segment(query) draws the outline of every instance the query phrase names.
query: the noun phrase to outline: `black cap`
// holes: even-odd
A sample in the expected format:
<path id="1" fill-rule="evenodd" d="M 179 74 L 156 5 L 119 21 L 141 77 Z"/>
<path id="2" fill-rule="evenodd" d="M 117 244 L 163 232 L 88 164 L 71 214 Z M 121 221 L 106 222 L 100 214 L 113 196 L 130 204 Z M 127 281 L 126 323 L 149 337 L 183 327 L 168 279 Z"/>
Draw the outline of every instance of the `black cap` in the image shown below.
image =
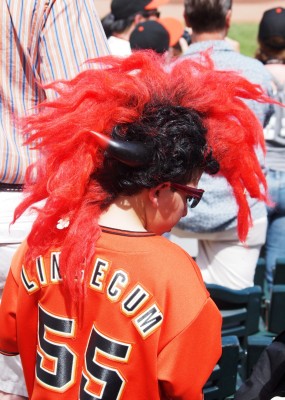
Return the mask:
<path id="1" fill-rule="evenodd" d="M 170 0 L 113 0 L 111 4 L 111 13 L 115 16 L 115 20 L 126 19 L 131 16 L 144 11 L 148 10 L 157 9 L 161 5 L 166 3 Z"/>
<path id="2" fill-rule="evenodd" d="M 285 48 L 285 9 L 281 7 L 275 7 L 277 8 L 270 9 L 264 12 L 263 16 L 259 25 L 258 39 L 271 47 L 278 49 Z"/>
<path id="3" fill-rule="evenodd" d="M 163 53 L 168 50 L 170 41 L 170 36 L 168 32 L 165 27 L 161 25 L 158 21 L 153 20 L 149 20 L 144 22 L 137 24 L 130 36 L 130 45 L 133 50 L 140 49 L 151 49 L 159 53 Z"/>

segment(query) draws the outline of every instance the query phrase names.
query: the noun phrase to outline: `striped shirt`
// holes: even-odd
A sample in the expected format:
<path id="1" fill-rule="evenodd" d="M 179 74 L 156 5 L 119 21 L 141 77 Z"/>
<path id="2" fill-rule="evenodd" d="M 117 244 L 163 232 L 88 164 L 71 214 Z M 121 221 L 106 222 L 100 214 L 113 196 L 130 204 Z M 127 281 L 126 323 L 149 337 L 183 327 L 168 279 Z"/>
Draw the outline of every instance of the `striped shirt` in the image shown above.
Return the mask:
<path id="1" fill-rule="evenodd" d="M 82 64 L 88 59 L 109 54 L 108 44 L 99 18 L 94 5 L 94 0 L 1 0 L 0 49 L 1 58 L 0 93 L 0 182 L 11 183 L 23 183 L 26 167 L 37 159 L 37 153 L 22 144 L 22 137 L 13 123 L 14 116 L 20 116 L 32 111 L 33 107 L 47 98 L 52 99 L 56 94 L 50 90 L 43 90 L 40 85 L 58 79 L 69 79 L 73 77 L 80 71 L 90 67 L 90 64 Z"/>

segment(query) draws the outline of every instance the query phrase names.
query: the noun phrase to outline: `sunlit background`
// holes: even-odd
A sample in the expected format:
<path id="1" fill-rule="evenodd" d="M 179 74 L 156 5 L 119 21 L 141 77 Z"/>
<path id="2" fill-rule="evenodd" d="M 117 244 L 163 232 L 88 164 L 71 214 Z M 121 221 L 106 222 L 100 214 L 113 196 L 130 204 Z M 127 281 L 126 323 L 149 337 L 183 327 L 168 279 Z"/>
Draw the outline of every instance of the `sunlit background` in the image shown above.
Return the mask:
<path id="1" fill-rule="evenodd" d="M 257 46 L 256 38 L 257 36 L 257 27 L 258 23 L 261 18 L 264 11 L 270 8 L 281 6 L 285 7 L 285 0 L 281 0 L 277 1 L 273 0 L 233 0 L 232 25 L 228 36 L 240 42 L 241 53 L 251 56 L 254 56 L 255 50 Z M 183 22 L 183 0 L 171 0 L 168 4 L 160 7 L 161 15 L 165 17 L 174 17 Z M 110 10 L 111 0 L 95 0 L 97 10 L 101 18 L 107 14 Z M 129 0 L 133 2 L 137 0 Z"/>

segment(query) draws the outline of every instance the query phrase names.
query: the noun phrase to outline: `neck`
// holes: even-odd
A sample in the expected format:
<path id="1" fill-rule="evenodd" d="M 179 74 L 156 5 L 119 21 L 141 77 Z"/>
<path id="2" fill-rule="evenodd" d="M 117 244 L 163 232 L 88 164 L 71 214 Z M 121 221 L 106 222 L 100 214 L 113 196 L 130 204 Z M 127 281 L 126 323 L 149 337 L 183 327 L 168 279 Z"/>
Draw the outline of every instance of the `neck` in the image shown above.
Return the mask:
<path id="1" fill-rule="evenodd" d="M 280 59 L 276 58 L 276 59 L 273 58 L 268 60 L 264 63 L 267 65 L 274 64 L 285 64 L 285 60 Z"/>
<path id="2" fill-rule="evenodd" d="M 113 36 L 124 40 L 129 41 L 131 33 L 132 32 L 134 28 L 134 24 L 132 24 L 132 25 L 125 30 L 125 31 L 118 33 L 113 33 Z"/>
<path id="3" fill-rule="evenodd" d="M 107 227 L 124 230 L 133 231 L 147 231 L 145 225 L 144 210 L 142 198 L 139 194 L 138 196 L 124 196 L 120 197 L 112 204 L 110 206 L 107 211 L 102 214 L 99 219 L 99 224 Z"/>
<path id="4" fill-rule="evenodd" d="M 192 43 L 207 41 L 218 40 L 224 40 L 226 36 L 226 31 L 213 32 L 209 32 L 197 33 L 193 31 L 192 34 L 191 39 L 192 37 Z"/>

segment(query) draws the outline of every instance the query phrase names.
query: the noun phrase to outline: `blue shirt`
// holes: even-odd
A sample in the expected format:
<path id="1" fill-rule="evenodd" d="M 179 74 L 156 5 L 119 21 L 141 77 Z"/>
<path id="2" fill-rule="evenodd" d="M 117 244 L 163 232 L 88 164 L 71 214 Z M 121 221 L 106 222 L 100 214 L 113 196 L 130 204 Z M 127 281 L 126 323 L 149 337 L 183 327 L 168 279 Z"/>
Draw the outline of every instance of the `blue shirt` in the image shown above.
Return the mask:
<path id="1" fill-rule="evenodd" d="M 207 232 L 214 232 L 226 230 L 237 226 L 237 216 L 238 208 L 231 188 L 226 179 L 221 176 L 214 176 L 204 173 L 201 178 L 199 186 L 205 190 L 203 197 L 198 207 L 189 211 L 188 215 L 180 220 L 178 227 L 189 231 L 202 233 Z M 194 58 L 199 62 L 200 52 L 211 49 L 210 55 L 214 62 L 216 68 L 220 70 L 228 70 L 239 72 L 251 82 L 261 85 L 264 90 L 269 94 L 271 93 L 270 76 L 263 64 L 257 60 L 243 55 L 233 50 L 230 44 L 223 40 L 218 40 L 214 41 L 207 41 L 191 44 L 183 56 Z M 265 104 L 254 101 L 248 101 L 247 104 L 253 110 L 263 126 L 268 120 L 269 116 L 272 112 L 272 108 L 269 104 Z M 253 221 L 267 216 L 266 208 L 264 203 L 250 197 L 248 199 Z M 264 163 L 264 157 L 260 149 L 256 149 L 261 165 Z"/>

